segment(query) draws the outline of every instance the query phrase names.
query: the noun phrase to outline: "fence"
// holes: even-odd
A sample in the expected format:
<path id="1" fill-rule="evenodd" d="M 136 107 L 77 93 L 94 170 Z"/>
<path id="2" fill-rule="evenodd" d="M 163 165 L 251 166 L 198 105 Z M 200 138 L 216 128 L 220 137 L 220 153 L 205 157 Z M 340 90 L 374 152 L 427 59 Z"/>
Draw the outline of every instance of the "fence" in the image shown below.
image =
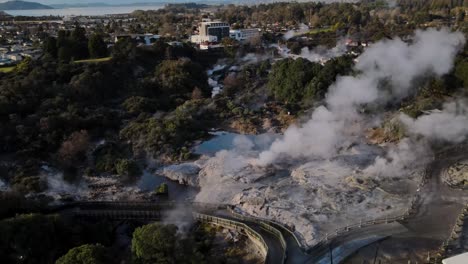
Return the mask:
<path id="1" fill-rule="evenodd" d="M 273 226 L 271 221 L 257 218 L 255 217 L 248 216 L 237 213 L 233 208 L 233 206 L 228 206 L 227 209 L 234 217 L 243 221 L 246 221 L 255 223 L 259 225 L 264 229 L 272 234 L 279 240 L 281 245 L 283 249 L 283 258 L 282 263 L 285 263 L 287 258 L 287 244 L 281 231 L 276 228 Z"/>
<path id="2" fill-rule="evenodd" d="M 284 225 L 283 224 L 276 221 L 259 217 L 249 216 L 239 213 L 234 210 L 235 206 L 228 206 L 227 208 L 229 212 L 237 218 L 249 221 L 254 222 L 265 224 L 266 224 L 272 227 L 278 227 L 275 229 L 281 229 L 287 232 L 293 237 L 297 244 L 304 253 L 306 247 L 304 241 L 303 243 L 304 238 L 300 238 L 301 235 L 293 231 L 289 228 Z"/>
<path id="3" fill-rule="evenodd" d="M 332 233 L 327 233 L 317 244 L 310 248 L 306 250 L 310 254 L 318 249 L 323 247 L 329 243 L 332 240 L 351 231 L 362 228 L 380 224 L 386 224 L 405 220 L 415 213 L 417 212 L 417 207 L 420 197 L 418 193 L 413 196 L 413 197 L 408 208 L 407 209 L 404 214 L 394 217 L 378 218 L 367 220 L 362 220 L 358 223 L 353 224 L 337 229 Z M 428 181 L 429 172 L 427 168 L 423 173 L 421 180 L 418 185 L 418 190 L 424 186 Z"/>
<path id="4" fill-rule="evenodd" d="M 162 217 L 159 211 L 146 211 L 148 210 L 143 211 L 135 210 L 131 211 L 117 210 L 82 210 L 72 213 L 79 218 L 105 218 L 117 220 L 158 220 Z"/>
<path id="5" fill-rule="evenodd" d="M 245 224 L 240 222 L 212 216 L 198 213 L 193 213 L 193 217 L 199 221 L 202 222 L 214 224 L 237 230 L 241 230 L 243 232 L 253 241 L 259 243 L 265 257 L 267 260 L 268 249 L 269 249 L 267 244 L 261 235 Z"/>

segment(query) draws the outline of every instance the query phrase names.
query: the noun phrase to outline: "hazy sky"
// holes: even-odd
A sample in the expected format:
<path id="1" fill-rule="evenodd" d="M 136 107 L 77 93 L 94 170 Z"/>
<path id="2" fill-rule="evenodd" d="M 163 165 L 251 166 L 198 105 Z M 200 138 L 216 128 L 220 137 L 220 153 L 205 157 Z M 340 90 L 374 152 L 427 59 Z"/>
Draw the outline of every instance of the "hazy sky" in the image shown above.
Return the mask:
<path id="1" fill-rule="evenodd" d="M 278 1 L 279 0 L 22 0 L 25 1 L 36 2 L 44 4 L 77 4 L 94 3 L 119 4 L 144 3 L 186 3 L 190 2 L 213 3 L 241 3 L 245 4 L 246 3 L 272 2 Z M 354 1 L 352 0 L 319 0 L 323 2 L 338 1 Z M 312 0 L 294 0 L 299 2 L 310 1 L 314 1 Z M 12 0 L 0 0 L 0 2 L 6 2 Z M 287 0 L 281 0 L 284 1 L 289 1 Z"/>
<path id="2" fill-rule="evenodd" d="M 242 0 L 23 0 L 25 1 L 36 2 L 44 4 L 72 4 L 95 3 L 119 4 L 138 3 L 168 3 L 193 2 L 228 2 L 237 3 L 241 2 L 245 3 L 252 2 L 273 2 L 274 0 Z M 337 1 L 350 2 L 354 2 L 358 0 L 316 0 L 323 2 L 333 2 Z M 0 2 L 6 2 L 10 0 L 0 0 Z M 295 0 L 298 2 L 303 2 L 306 0 Z M 282 0 L 287 1 L 289 0 Z M 310 0 L 308 1 L 314 1 Z"/>
<path id="3" fill-rule="evenodd" d="M 156 2 L 154 3 L 163 2 L 181 2 L 181 0 L 176 1 L 172 0 L 23 0 L 25 1 L 42 3 L 43 4 L 68 4 L 89 3 L 100 3 L 117 4 L 136 3 L 140 2 L 141 3 L 147 3 Z M 186 2 L 196 2 L 199 0 L 192 0 L 190 1 L 183 1 Z M 10 0 L 8 0 L 0 0 L 0 2 L 6 2 Z"/>

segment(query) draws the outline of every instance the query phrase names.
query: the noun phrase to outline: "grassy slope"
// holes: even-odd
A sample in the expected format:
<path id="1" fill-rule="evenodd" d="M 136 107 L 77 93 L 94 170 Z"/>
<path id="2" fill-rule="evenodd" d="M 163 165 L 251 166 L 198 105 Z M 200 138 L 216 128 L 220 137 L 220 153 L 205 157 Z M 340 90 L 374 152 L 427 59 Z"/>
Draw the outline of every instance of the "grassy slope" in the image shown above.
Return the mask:
<path id="1" fill-rule="evenodd" d="M 109 61 L 113 58 L 111 57 L 104 57 L 106 58 L 91 59 L 79 60 L 75 61 L 75 63 L 97 63 Z"/>
<path id="2" fill-rule="evenodd" d="M 11 67 L 6 67 L 0 68 L 0 72 L 7 73 L 8 73 L 14 70 L 15 68 L 15 66 L 9 66 Z"/>

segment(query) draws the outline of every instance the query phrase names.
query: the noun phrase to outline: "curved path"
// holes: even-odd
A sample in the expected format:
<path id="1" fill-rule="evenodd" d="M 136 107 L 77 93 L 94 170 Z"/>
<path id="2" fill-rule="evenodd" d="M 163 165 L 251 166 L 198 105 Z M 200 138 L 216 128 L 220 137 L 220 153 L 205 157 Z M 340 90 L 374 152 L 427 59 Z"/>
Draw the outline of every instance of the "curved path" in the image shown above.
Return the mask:
<path id="1" fill-rule="evenodd" d="M 258 224 L 254 222 L 241 219 L 237 218 L 231 214 L 226 210 L 221 209 L 210 213 L 216 216 L 222 218 L 241 222 L 245 224 L 261 235 L 264 240 L 268 246 L 268 251 L 267 256 L 266 263 L 279 264 L 283 264 L 284 255 L 284 251 L 280 241 L 275 235 L 266 230 Z"/>
<path id="2" fill-rule="evenodd" d="M 260 234 L 268 247 L 266 263 L 277 264 L 282 264 L 285 258 L 284 254 L 284 250 L 280 241 L 276 236 L 265 229 L 260 224 L 250 221 L 242 220 L 235 217 L 228 212 L 225 205 L 221 206 L 217 205 L 201 206 L 197 204 L 152 203 L 146 202 L 76 202 L 54 208 L 50 208 L 49 212 L 58 212 L 62 214 L 67 214 L 83 218 L 107 218 L 115 220 L 130 220 L 157 221 L 163 219 L 166 211 L 170 211 L 173 209 L 178 209 L 182 206 L 186 206 L 188 210 L 182 210 L 191 214 L 179 216 L 187 219 L 192 217 L 191 212 L 193 211 L 233 221 L 241 222 Z"/>
<path id="3" fill-rule="evenodd" d="M 464 145 L 456 147 L 451 147 L 438 153 L 426 170 L 426 176 L 427 182 L 419 191 L 420 195 L 420 199 L 415 208 L 415 213 L 409 218 L 405 220 L 402 224 L 408 231 L 395 234 L 395 241 L 400 241 L 409 239 L 413 241 L 422 240 L 435 242 L 440 245 L 449 237 L 453 227 L 460 212 L 468 201 L 468 191 L 465 191 L 452 188 L 443 182 L 441 177 L 447 167 L 460 160 L 468 158 L 468 146 Z M 390 247 L 389 251 L 393 251 L 391 241 L 386 247 Z"/>

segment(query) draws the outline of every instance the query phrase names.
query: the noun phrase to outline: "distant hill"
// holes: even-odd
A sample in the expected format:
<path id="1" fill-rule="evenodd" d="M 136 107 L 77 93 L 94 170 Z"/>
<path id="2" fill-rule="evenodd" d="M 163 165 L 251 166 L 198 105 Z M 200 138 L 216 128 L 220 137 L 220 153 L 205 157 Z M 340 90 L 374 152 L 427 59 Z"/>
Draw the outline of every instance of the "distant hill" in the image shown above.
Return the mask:
<path id="1" fill-rule="evenodd" d="M 7 1 L 9 2 L 0 3 L 0 10 L 25 10 L 44 9 L 53 9 L 52 7 L 38 3 L 33 2 L 19 1 Z"/>

